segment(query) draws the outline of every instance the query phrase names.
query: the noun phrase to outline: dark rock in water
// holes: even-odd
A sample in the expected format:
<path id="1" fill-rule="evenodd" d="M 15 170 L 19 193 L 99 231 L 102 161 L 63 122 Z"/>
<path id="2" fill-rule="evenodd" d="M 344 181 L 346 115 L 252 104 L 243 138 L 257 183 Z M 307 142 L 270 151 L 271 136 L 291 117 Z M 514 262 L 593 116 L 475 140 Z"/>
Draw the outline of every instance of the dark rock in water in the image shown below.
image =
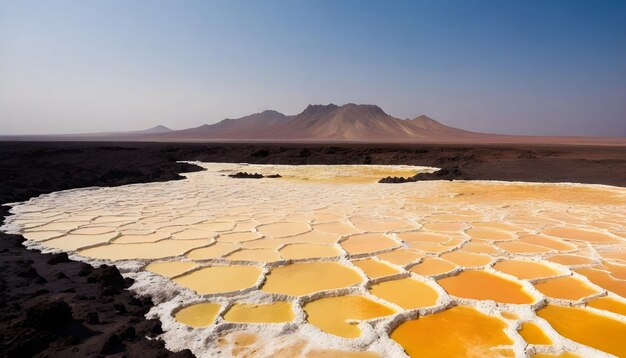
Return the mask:
<path id="1" fill-rule="evenodd" d="M 258 179 L 263 178 L 263 175 L 258 173 L 238 172 L 234 174 L 229 174 L 228 176 L 232 178 L 239 178 L 254 179 Z"/>
<path id="2" fill-rule="evenodd" d="M 427 180 L 465 180 L 469 179 L 467 175 L 459 168 L 455 166 L 451 168 L 443 168 L 432 173 L 419 173 L 414 176 L 410 177 L 392 177 L 390 176 L 379 180 L 379 183 L 403 183 L 420 181 Z"/>
<path id="3" fill-rule="evenodd" d="M 238 172 L 234 174 L 229 174 L 228 176 L 232 178 L 240 178 L 251 179 L 272 178 L 281 178 L 282 176 L 278 174 L 264 175 L 258 173 Z"/>
<path id="4" fill-rule="evenodd" d="M 416 181 L 423 180 L 465 180 L 469 179 L 465 172 L 458 167 L 459 166 L 455 166 L 450 168 L 443 168 L 432 173 L 422 173 L 418 174 L 413 177 Z"/>
<path id="5" fill-rule="evenodd" d="M 379 180 L 379 183 L 402 183 L 411 182 L 414 181 L 410 179 L 413 177 L 404 178 L 406 177 L 393 177 L 389 176 Z"/>

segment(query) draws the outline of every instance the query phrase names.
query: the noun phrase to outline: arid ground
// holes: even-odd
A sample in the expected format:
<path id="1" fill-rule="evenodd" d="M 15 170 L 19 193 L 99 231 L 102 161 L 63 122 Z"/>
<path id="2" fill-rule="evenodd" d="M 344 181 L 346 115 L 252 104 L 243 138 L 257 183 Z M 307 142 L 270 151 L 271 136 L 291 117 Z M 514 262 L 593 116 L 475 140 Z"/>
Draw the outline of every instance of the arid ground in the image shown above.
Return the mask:
<path id="1" fill-rule="evenodd" d="M 315 144 L 186 144 L 126 143 L 4 143 L 0 144 L 0 203 L 23 201 L 41 194 L 67 189 L 95 186 L 116 186 L 126 184 L 184 179 L 178 173 L 201 170 L 198 166 L 176 162 L 183 161 L 272 164 L 396 164 L 434 167 L 448 169 L 448 174 L 437 179 L 490 180 L 540 182 L 564 182 L 626 186 L 626 151 L 624 147 L 499 145 L 480 146 L 458 145 L 401 145 Z M 4 260 L 1 274 L 3 315 L 3 350 L 10 356 L 66 354 L 104 354 L 126 352 L 130 355 L 148 354 L 144 349 L 152 349 L 155 355 L 170 355 L 158 341 L 143 338 L 160 334 L 159 321 L 145 321 L 143 316 L 151 306 L 150 299 L 137 299 L 123 289 L 131 283 L 120 276 L 115 267 L 93 268 L 86 264 L 69 261 L 63 254 L 45 255 L 25 249 L 21 244 L 23 239 L 15 235 L 0 234 L 3 254 L 14 259 Z"/>

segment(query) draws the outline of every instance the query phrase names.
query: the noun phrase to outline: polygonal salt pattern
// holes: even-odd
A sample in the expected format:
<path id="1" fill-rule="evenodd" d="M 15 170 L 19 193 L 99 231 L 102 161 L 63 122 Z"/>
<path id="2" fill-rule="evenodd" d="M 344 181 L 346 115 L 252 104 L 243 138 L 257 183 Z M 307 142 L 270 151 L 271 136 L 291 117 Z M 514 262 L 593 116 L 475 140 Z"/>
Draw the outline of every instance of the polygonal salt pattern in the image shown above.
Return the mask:
<path id="1" fill-rule="evenodd" d="M 401 166 L 298 166 L 197 163 L 208 170 L 185 175 L 187 180 L 122 186 L 113 188 L 87 188 L 53 193 L 15 204 L 3 230 L 24 234 L 28 244 L 44 251 L 67 251 L 76 259 L 94 263 L 113 263 L 137 283 L 130 289 L 152 296 L 156 304 L 150 315 L 161 319 L 168 348 L 175 349 L 191 348 L 197 356 L 211 356 L 219 352 L 254 352 L 267 355 L 297 353 L 304 356 L 358 352 L 364 356 L 407 354 L 390 336 L 402 324 L 449 311 L 453 306 L 470 307 L 476 311 L 454 311 L 496 320 L 492 327 L 501 327 L 509 342 L 489 349 L 521 356 L 573 352 L 582 356 L 607 356 L 621 352 L 599 343 L 594 348 L 563 336 L 551 324 L 536 312 L 559 312 L 551 307 L 576 307 L 626 328 L 626 189 L 594 185 L 481 182 L 423 182 L 391 185 L 375 183 L 382 176 L 433 169 Z M 323 312 L 361 303 L 366 311 L 345 308 L 348 322 L 341 333 L 333 334 Z M 283 178 L 254 180 L 228 178 L 226 174 L 239 171 L 282 174 Z M 523 340 L 532 332 L 540 332 L 546 336 L 534 343 Z"/>

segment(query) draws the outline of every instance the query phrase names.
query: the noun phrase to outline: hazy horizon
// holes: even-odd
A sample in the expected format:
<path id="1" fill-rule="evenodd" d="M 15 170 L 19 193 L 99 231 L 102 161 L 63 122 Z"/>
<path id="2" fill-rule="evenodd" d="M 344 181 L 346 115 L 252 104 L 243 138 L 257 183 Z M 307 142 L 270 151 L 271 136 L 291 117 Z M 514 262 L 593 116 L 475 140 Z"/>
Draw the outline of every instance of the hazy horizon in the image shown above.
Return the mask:
<path id="1" fill-rule="evenodd" d="M 401 1 L 397 2 L 321 1 L 306 3 L 236 1 L 141 2 L 105 1 L 0 1 L 0 134 L 53 134 L 140 130 L 162 125 L 175 129 L 189 128 L 272 109 L 285 114 L 299 114 L 308 104 L 349 103 L 376 104 L 393 117 L 410 118 L 425 114 L 445 124 L 467 130 L 496 133 L 541 135 L 626 136 L 626 2 L 616 1 Z"/>

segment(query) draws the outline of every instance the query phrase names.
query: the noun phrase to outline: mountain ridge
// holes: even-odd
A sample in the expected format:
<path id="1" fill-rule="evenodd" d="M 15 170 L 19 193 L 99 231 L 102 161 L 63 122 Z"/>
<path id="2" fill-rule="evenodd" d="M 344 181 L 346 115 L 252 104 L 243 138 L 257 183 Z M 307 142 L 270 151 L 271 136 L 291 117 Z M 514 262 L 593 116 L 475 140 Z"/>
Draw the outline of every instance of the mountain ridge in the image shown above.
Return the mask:
<path id="1" fill-rule="evenodd" d="M 426 139 L 432 136 L 439 138 L 449 135 L 469 134 L 470 132 L 446 126 L 431 118 L 423 115 L 410 120 L 398 119 L 388 114 L 377 105 L 348 103 L 340 106 L 332 103 L 327 105 L 319 104 L 310 104 L 299 114 L 288 116 L 274 110 L 269 110 L 234 119 L 228 118 L 214 124 L 206 124 L 202 126 L 179 131 L 168 132 L 160 136 L 164 139 L 180 138 L 195 139 L 215 139 L 238 140 L 244 139 L 257 140 L 315 140 L 364 141 Z"/>
<path id="2" fill-rule="evenodd" d="M 299 113 L 294 115 L 286 115 L 274 110 L 266 110 L 237 118 L 226 118 L 216 123 L 178 130 L 172 130 L 162 125 L 145 130 L 135 131 L 80 134 L 27 136 L 0 136 L 0 140 L 54 140 L 139 141 L 172 142 L 243 142 L 333 142 L 378 143 L 472 143 L 476 144 L 521 143 L 609 145 L 626 146 L 626 138 L 558 136 L 529 136 L 479 133 L 448 126 L 424 114 L 412 118 L 400 119 L 389 115 L 378 105 L 349 103 L 341 105 L 331 104 L 310 104 Z"/>

